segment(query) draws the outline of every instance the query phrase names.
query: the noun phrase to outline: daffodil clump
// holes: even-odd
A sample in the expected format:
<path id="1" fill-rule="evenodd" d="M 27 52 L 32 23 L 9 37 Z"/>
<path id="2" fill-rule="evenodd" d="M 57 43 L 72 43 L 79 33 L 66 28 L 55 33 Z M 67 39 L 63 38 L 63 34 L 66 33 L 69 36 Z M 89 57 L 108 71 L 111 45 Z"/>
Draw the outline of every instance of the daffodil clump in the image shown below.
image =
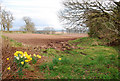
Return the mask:
<path id="1" fill-rule="evenodd" d="M 27 63 L 31 61 L 34 63 L 36 63 L 39 58 L 40 60 L 41 56 L 39 55 L 33 54 L 33 55 L 32 57 L 30 53 L 30 55 L 28 54 L 26 53 L 28 52 L 24 52 L 24 53 L 21 51 L 16 51 L 14 54 L 14 62 L 16 62 L 18 66 L 19 68 L 19 66 L 23 66 Z M 9 58 L 6 59 L 9 60 Z M 36 62 L 33 62 L 34 61 Z"/>
<path id="2" fill-rule="evenodd" d="M 28 52 L 24 52 L 24 53 L 21 51 L 16 51 L 14 54 L 14 62 L 16 63 L 18 70 L 18 72 L 17 72 L 20 78 L 22 78 L 23 72 L 24 71 L 22 71 L 24 66 L 31 61 L 32 61 L 33 65 L 34 64 L 38 61 L 37 60 L 41 58 L 41 56 L 39 55 L 33 54 L 33 55 L 32 57 L 30 53 L 30 55 L 28 54 L 26 53 Z M 7 67 L 7 71 L 8 70 L 12 69 L 9 67 L 11 66 Z M 9 58 L 5 59 L 8 61 L 9 61 Z"/>
<path id="3" fill-rule="evenodd" d="M 14 53 L 14 56 L 17 63 L 19 62 L 19 65 L 21 63 L 23 66 L 25 63 L 23 63 L 23 62 L 28 62 L 32 60 L 32 58 L 31 55 L 28 55 L 27 52 L 24 52 L 24 53 L 22 51 L 17 51 Z M 22 63 L 21 62 L 22 62 Z"/>
<path id="4" fill-rule="evenodd" d="M 14 54 L 14 61 L 17 65 L 18 70 L 19 69 L 17 73 L 18 73 L 19 77 L 21 77 L 22 79 L 23 71 L 22 70 L 25 65 L 32 60 L 32 59 L 31 55 L 28 55 L 27 52 L 24 52 L 24 53 L 21 51 L 16 51 Z M 9 71 L 9 68 L 8 69 Z"/>

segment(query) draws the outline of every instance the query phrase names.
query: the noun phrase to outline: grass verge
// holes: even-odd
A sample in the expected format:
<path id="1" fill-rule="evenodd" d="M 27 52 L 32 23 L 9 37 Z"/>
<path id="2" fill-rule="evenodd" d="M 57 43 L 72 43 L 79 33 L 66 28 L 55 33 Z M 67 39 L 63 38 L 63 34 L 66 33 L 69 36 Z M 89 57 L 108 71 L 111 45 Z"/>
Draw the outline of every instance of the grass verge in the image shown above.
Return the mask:
<path id="1" fill-rule="evenodd" d="M 1 37 L 6 40 L 9 40 L 11 46 L 14 47 L 22 47 L 22 43 L 20 42 L 18 42 L 5 36 L 3 34 Z"/>
<path id="2" fill-rule="evenodd" d="M 79 49 L 75 49 L 63 51 L 58 51 L 54 49 L 51 49 L 43 50 L 47 52 L 41 54 L 49 57 L 53 59 L 52 60 L 42 64 L 43 65 L 39 65 L 39 70 L 44 73 L 44 76 L 48 79 L 83 79 L 119 79 L 119 73 L 118 66 L 120 66 L 119 63 L 120 58 L 118 56 L 118 47 L 112 47 L 103 45 L 103 42 L 96 38 L 95 38 L 83 37 L 85 38 L 76 39 L 78 40 L 69 41 L 69 43 L 75 45 L 79 47 L 81 47 L 84 49 L 77 48 Z M 61 58 L 61 60 L 58 59 Z"/>

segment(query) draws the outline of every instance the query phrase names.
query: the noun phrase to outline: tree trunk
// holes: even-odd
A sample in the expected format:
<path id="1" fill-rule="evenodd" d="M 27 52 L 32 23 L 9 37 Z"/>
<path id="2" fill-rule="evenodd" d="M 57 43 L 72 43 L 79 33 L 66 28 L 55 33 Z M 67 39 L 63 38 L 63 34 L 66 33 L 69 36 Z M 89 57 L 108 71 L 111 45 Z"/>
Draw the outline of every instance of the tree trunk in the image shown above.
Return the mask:
<path id="1" fill-rule="evenodd" d="M 3 28 L 5 32 L 5 25 L 3 25 Z"/>
<path id="2" fill-rule="evenodd" d="M 9 31 L 9 27 L 8 26 L 7 31 Z"/>

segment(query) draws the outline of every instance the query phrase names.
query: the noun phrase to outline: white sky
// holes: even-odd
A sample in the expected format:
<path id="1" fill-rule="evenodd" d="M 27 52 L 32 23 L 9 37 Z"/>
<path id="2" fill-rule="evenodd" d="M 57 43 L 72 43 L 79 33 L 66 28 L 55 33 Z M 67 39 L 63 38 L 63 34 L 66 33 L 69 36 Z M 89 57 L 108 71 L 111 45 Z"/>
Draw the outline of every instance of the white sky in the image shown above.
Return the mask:
<path id="1" fill-rule="evenodd" d="M 58 12 L 61 8 L 61 4 L 62 6 L 61 1 L 63 0 L 2 0 L 2 5 L 5 6 L 6 9 L 12 12 L 13 16 L 15 17 L 15 21 L 13 23 L 13 29 L 20 29 L 18 28 L 24 25 L 24 21 L 21 19 L 25 16 L 28 16 L 32 18 L 32 20 L 35 24 L 37 29 L 40 29 L 48 26 L 53 27 L 56 29 L 62 29 L 62 25 L 61 27 L 59 20 L 57 16 L 58 14 Z"/>
<path id="2" fill-rule="evenodd" d="M 25 16 L 28 16 L 32 18 L 32 20 L 35 24 L 35 27 L 38 29 L 43 29 L 45 27 L 53 27 L 58 30 L 61 29 L 63 29 L 61 24 L 60 24 L 59 20 L 57 16 L 58 15 L 58 11 L 62 8 L 62 6 L 61 2 L 65 0 L 1 0 L 0 1 L 0 2 L 2 1 L 2 6 L 3 6 L 8 10 L 12 12 L 15 19 L 13 23 L 13 28 L 11 29 L 18 29 L 25 24 L 23 20 L 21 19 Z M 116 1 L 120 1 L 120 0 L 114 0 Z"/>

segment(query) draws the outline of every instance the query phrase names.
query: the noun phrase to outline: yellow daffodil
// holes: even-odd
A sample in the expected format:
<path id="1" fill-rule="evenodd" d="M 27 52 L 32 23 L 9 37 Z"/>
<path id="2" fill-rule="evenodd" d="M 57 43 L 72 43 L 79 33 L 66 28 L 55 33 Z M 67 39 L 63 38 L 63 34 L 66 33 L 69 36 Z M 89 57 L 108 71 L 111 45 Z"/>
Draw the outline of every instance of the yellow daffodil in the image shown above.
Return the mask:
<path id="1" fill-rule="evenodd" d="M 26 58 L 29 59 L 31 58 L 29 54 Z"/>
<path id="2" fill-rule="evenodd" d="M 23 56 L 23 52 L 21 51 L 16 51 L 14 54 L 14 56 L 18 57 L 18 54 L 21 54 L 19 55 Z"/>
<path id="3" fill-rule="evenodd" d="M 14 56 L 18 57 L 18 54 L 16 53 L 14 53 Z"/>
<path id="4" fill-rule="evenodd" d="M 31 61 L 33 59 L 31 57 L 27 57 L 27 60 Z"/>
<path id="5" fill-rule="evenodd" d="M 8 67 L 7 70 L 10 70 L 10 67 Z"/>
<path id="6" fill-rule="evenodd" d="M 36 56 L 39 57 L 39 55 Z"/>
<path id="7" fill-rule="evenodd" d="M 58 59 L 61 60 L 61 58 Z"/>
<path id="8" fill-rule="evenodd" d="M 9 58 L 6 59 L 9 60 Z"/>
<path id="9" fill-rule="evenodd" d="M 21 62 L 22 66 L 24 63 L 25 62 Z"/>
<path id="10" fill-rule="evenodd" d="M 19 51 L 19 54 L 23 55 L 23 52 L 21 51 Z"/>
<path id="11" fill-rule="evenodd" d="M 24 52 L 24 54 L 27 54 L 27 52 Z"/>
<path id="12" fill-rule="evenodd" d="M 16 51 L 17 55 L 19 52 L 20 51 Z"/>
<path id="13" fill-rule="evenodd" d="M 36 57 L 36 54 L 33 54 L 34 57 Z"/>
<path id="14" fill-rule="evenodd" d="M 40 58 L 41 58 L 41 56 L 37 57 Z"/>
<path id="15" fill-rule="evenodd" d="M 29 60 L 25 60 L 25 62 L 29 62 Z"/>

